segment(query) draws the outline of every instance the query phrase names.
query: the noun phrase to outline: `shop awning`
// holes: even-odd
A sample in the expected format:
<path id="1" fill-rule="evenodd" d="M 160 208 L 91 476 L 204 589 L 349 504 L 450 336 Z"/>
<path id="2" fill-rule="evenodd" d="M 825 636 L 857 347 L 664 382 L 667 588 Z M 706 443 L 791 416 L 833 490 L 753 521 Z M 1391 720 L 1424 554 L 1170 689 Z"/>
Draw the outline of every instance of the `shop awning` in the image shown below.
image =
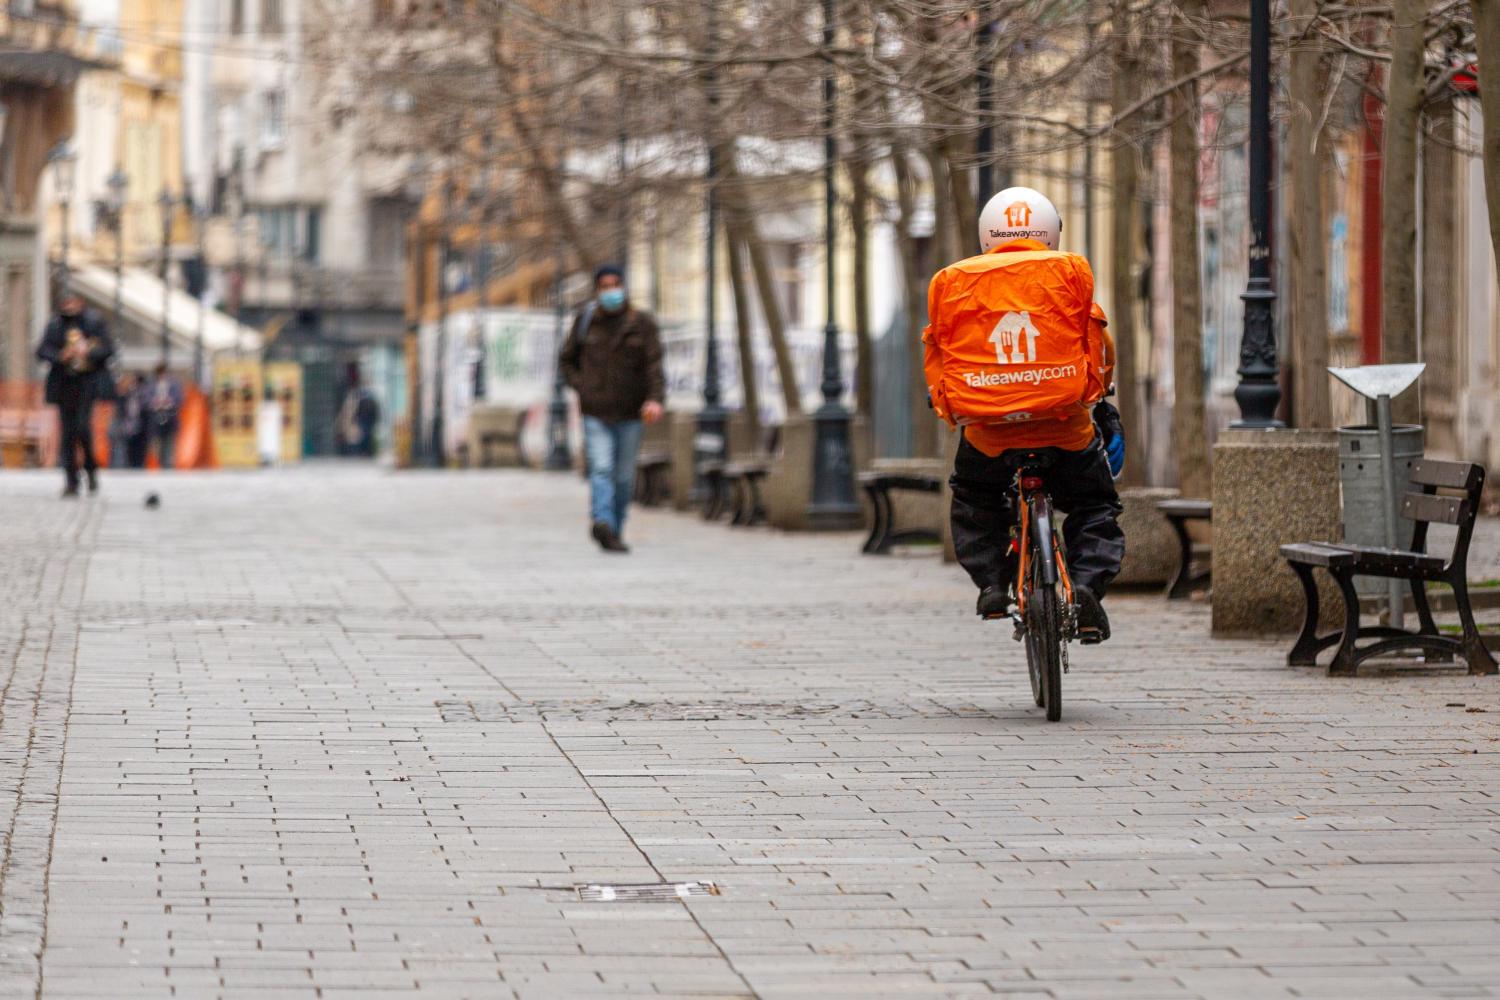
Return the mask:
<path id="1" fill-rule="evenodd" d="M 258 351 L 263 343 L 260 333 L 214 308 L 200 310 L 199 301 L 182 291 L 174 288 L 167 292 L 168 334 L 174 350 L 191 351 L 196 343 L 201 325 L 205 352 L 210 354 L 223 350 Z M 163 284 L 156 274 L 137 268 L 125 268 L 121 285 L 121 304 L 125 326 L 148 331 L 160 330 L 163 305 Z M 95 265 L 86 265 L 70 270 L 70 283 L 96 309 L 109 320 L 113 309 L 116 284 L 113 270 Z"/>

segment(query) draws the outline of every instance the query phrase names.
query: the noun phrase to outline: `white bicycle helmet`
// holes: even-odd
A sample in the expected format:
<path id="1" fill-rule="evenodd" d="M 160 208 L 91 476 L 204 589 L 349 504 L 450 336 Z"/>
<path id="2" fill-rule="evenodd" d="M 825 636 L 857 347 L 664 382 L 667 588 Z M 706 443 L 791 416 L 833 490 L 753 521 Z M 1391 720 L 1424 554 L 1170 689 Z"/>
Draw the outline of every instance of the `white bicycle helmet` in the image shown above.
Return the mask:
<path id="1" fill-rule="evenodd" d="M 979 215 L 978 225 L 980 244 L 983 252 L 987 252 L 996 246 L 1016 239 L 1029 238 L 1043 243 L 1048 249 L 1057 250 L 1062 226 L 1061 217 L 1053 203 L 1038 191 L 1025 187 L 1012 187 L 1001 191 L 988 201 Z"/>

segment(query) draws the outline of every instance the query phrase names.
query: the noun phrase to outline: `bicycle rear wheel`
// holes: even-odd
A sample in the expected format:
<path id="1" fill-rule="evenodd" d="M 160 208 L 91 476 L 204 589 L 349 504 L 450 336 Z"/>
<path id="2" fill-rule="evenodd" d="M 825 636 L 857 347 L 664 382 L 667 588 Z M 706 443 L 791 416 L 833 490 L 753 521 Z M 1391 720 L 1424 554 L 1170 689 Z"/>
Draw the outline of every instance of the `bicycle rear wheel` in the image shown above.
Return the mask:
<path id="1" fill-rule="evenodd" d="M 1045 584 L 1040 579 L 1040 573 L 1035 573 L 1027 602 L 1026 649 L 1033 693 L 1037 706 L 1045 708 L 1047 721 L 1059 721 L 1061 716 L 1062 642 L 1063 618 L 1058 586 Z"/>

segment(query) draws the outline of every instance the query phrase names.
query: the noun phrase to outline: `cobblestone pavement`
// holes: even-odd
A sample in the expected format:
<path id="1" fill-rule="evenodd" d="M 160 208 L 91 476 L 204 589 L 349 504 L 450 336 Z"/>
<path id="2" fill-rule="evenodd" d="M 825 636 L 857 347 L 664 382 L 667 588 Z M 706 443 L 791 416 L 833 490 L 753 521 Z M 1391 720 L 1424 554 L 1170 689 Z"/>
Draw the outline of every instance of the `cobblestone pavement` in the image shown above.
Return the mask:
<path id="1" fill-rule="evenodd" d="M 580 482 L 536 474 L 400 474 L 328 465 L 278 473 L 109 479 L 100 499 L 60 503 L 55 475 L 0 474 L 0 835 L 0 997 L 475 998 L 666 994 L 692 997 L 973 996 L 994 993 L 1050 998 L 1476 997 L 1500 994 L 1500 699 L 1495 681 L 1407 668 L 1340 681 L 1282 666 L 1283 642 L 1209 642 L 1205 609 L 1122 595 L 1114 602 L 1115 642 L 1076 653 L 1061 725 L 1041 720 L 1007 629 L 974 621 L 968 583 L 930 557 L 859 558 L 853 537 L 788 537 L 651 511 L 633 523 L 634 556 L 604 557 L 585 540 Z M 667 902 L 585 901 L 574 886 L 712 880 L 723 894 Z M 148 486 L 162 490 L 161 510 L 140 505 Z"/>

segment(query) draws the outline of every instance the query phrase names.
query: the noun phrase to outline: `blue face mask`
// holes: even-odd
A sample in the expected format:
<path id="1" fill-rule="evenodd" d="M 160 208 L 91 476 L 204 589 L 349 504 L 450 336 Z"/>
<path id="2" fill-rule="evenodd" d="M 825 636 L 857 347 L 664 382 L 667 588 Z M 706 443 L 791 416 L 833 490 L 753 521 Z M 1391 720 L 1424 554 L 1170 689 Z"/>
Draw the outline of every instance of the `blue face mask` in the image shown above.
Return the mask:
<path id="1" fill-rule="evenodd" d="M 601 307 L 608 312 L 617 312 L 623 308 L 626 300 L 626 291 L 622 288 L 612 288 L 601 291 L 598 296 L 598 301 Z"/>

